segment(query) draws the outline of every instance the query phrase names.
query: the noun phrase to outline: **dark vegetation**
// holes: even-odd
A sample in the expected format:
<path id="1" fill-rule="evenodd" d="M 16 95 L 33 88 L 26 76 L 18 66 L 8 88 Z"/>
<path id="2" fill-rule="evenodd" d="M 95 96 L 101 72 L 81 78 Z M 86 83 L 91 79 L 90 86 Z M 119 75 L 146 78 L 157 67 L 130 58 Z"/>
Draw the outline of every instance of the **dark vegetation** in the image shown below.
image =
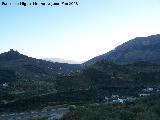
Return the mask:
<path id="1" fill-rule="evenodd" d="M 19 53 L 19 52 L 12 50 L 9 51 L 1 54 L 0 55 L 0 112 L 9 111 L 13 111 L 26 110 L 34 108 L 39 108 L 41 103 L 47 104 L 47 101 L 51 101 L 48 96 L 49 95 L 56 94 L 57 92 L 56 88 L 55 87 L 55 81 L 56 77 L 62 75 L 62 76 L 68 74 L 73 71 L 77 71 L 81 69 L 81 65 L 72 65 L 65 63 L 54 63 L 39 59 L 31 58 Z M 53 95 L 54 97 L 57 95 Z M 44 98 L 41 96 L 45 96 Z"/>
<path id="2" fill-rule="evenodd" d="M 78 74 L 66 76 L 61 76 L 58 78 L 56 80 L 57 89 L 60 91 L 71 91 L 84 89 L 87 90 L 94 91 L 95 96 L 99 97 L 100 98 L 109 95 L 113 94 L 126 95 L 133 95 L 137 94 L 140 90 L 148 86 L 152 87 L 160 85 L 160 80 L 159 82 L 160 74 L 160 66 L 155 64 L 153 64 L 146 62 L 138 62 L 133 64 L 123 65 L 118 65 L 105 60 L 103 61 L 97 62 L 97 63 L 89 67 L 84 69 Z"/>
<path id="3" fill-rule="evenodd" d="M 96 63 L 92 66 L 74 72 L 57 75 L 55 79 L 51 80 L 46 80 L 48 79 L 42 80 L 43 79 L 37 80 L 17 80 L 10 82 L 8 82 L 9 86 L 5 88 L 1 86 L 1 97 L 0 112 L 19 112 L 21 111 L 42 109 L 46 106 L 51 106 L 63 104 L 77 104 L 75 105 L 84 104 L 98 102 L 103 102 L 105 96 L 110 96 L 113 94 L 117 94 L 121 96 L 136 96 L 140 93 L 143 88 L 150 87 L 158 87 L 160 84 L 159 77 L 160 79 L 160 66 L 158 65 L 146 62 L 138 62 L 133 64 L 123 65 L 118 65 L 105 60 Z"/>
<path id="4" fill-rule="evenodd" d="M 89 120 L 87 119 L 94 120 L 101 120 L 105 119 L 110 120 L 146 120 L 152 117 L 150 116 L 146 117 L 144 116 L 151 115 L 156 120 L 159 115 L 158 110 L 159 109 L 154 106 L 159 105 L 159 97 L 154 96 L 150 98 L 141 100 L 137 102 L 132 103 L 120 104 L 116 105 L 114 104 L 95 106 L 86 106 L 92 103 L 104 103 L 104 96 L 110 96 L 113 94 L 117 94 L 121 96 L 136 96 L 145 88 L 150 87 L 160 89 L 160 65 L 152 61 L 159 61 L 159 56 L 155 53 L 158 58 L 149 59 L 153 56 L 148 57 L 145 61 L 139 57 L 134 57 L 135 54 L 140 56 L 143 51 L 152 50 L 151 54 L 158 51 L 159 47 L 158 41 L 154 45 L 153 42 L 148 42 L 148 37 L 141 41 L 140 37 L 136 39 L 140 39 L 138 43 L 136 40 L 130 41 L 130 42 L 116 48 L 116 52 L 112 51 L 108 54 L 113 53 L 113 55 L 118 56 L 118 59 L 113 59 L 113 62 L 109 62 L 108 60 L 104 59 L 105 60 L 100 59 L 93 64 L 89 66 L 76 65 L 72 65 L 59 63 L 54 63 L 38 59 L 28 57 L 19 53 L 19 52 L 12 50 L 8 52 L 0 54 L 0 113 L 9 112 L 18 112 L 34 110 L 38 110 L 42 109 L 47 106 L 52 106 L 66 104 L 74 104 L 79 106 L 84 105 L 84 107 L 80 107 L 68 115 L 74 120 Z M 155 40 L 159 39 L 159 35 L 150 37 Z M 156 45 L 155 50 L 155 52 L 152 46 Z M 141 110 L 137 113 L 136 110 Z M 133 52 L 129 53 L 131 49 Z M 155 107 L 149 106 L 151 104 Z M 140 50 L 141 46 L 144 47 Z M 119 59 L 119 62 L 115 61 Z M 129 63 L 126 61 L 132 61 Z M 70 119 L 65 117 L 64 119 Z M 134 49 L 137 50 L 135 53 Z"/>
<path id="5" fill-rule="evenodd" d="M 160 96 L 158 95 L 156 96 L 152 96 L 145 98 L 140 99 L 130 103 L 120 104 L 102 104 L 95 106 L 89 106 L 91 105 L 85 106 L 81 106 L 64 116 L 62 120 L 159 120 L 160 118 Z"/>

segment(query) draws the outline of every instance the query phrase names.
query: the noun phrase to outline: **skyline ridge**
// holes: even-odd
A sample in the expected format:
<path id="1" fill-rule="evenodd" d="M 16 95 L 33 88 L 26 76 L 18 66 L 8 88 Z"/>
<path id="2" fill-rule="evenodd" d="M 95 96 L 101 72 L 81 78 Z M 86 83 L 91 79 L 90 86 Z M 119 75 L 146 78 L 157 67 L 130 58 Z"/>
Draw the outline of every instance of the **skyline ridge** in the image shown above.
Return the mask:
<path id="1" fill-rule="evenodd" d="M 49 57 L 51 58 L 43 58 L 45 57 L 41 58 L 37 58 L 33 56 L 29 56 L 30 57 L 33 58 L 40 59 L 52 62 L 66 63 L 71 64 L 81 64 L 86 62 L 99 56 L 105 55 L 106 54 L 114 50 L 115 50 L 120 47 L 124 44 L 130 42 L 134 41 L 132 40 L 140 41 L 136 39 L 139 38 L 149 38 L 153 37 L 160 36 L 160 34 L 156 34 L 154 35 L 150 35 L 146 37 L 145 36 L 137 37 L 136 37 L 125 42 L 117 46 L 113 49 L 109 51 L 106 51 L 105 53 L 97 55 L 98 56 L 95 56 L 92 58 L 85 61 L 77 61 L 69 59 L 59 58 Z M 27 56 L 29 55 L 24 54 L 22 53 L 21 53 L 17 50 L 15 50 L 11 48 L 9 51 L 0 53 L 1 54 L 9 52 L 16 52 L 20 54 L 21 55 Z"/>

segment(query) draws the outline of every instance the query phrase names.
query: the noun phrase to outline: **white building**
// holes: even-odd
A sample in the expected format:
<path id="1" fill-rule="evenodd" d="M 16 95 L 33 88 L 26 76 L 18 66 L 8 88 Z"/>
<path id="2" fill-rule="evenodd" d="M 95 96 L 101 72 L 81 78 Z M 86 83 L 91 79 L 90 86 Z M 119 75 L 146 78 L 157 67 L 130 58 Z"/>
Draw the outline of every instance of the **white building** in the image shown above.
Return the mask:
<path id="1" fill-rule="evenodd" d="M 119 103 L 124 103 L 124 101 L 125 100 L 121 99 L 118 98 Z"/>
<path id="2" fill-rule="evenodd" d="M 140 97 L 150 96 L 150 94 L 139 94 Z"/>
<path id="3" fill-rule="evenodd" d="M 9 84 L 5 83 L 1 85 L 4 87 L 8 87 L 8 85 Z"/>
<path id="4" fill-rule="evenodd" d="M 112 95 L 112 98 L 118 98 L 120 96 L 118 95 Z"/>

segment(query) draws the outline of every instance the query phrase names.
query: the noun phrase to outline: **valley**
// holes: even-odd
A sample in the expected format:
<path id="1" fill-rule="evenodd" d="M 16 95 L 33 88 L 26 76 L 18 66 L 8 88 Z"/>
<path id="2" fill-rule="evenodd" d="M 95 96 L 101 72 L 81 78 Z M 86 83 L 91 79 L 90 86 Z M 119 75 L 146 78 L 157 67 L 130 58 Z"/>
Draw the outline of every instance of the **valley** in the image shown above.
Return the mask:
<path id="1" fill-rule="evenodd" d="M 148 105 L 149 103 L 155 105 L 159 102 L 160 86 L 160 72 L 159 55 L 158 55 L 160 43 L 160 35 L 155 35 L 144 38 L 136 38 L 119 46 L 113 50 L 101 56 L 96 57 L 82 64 L 73 64 L 53 62 L 26 56 L 12 49 L 9 51 L 0 54 L 0 119 L 4 120 L 13 119 L 17 120 L 20 119 L 28 120 L 33 118 L 36 119 L 52 120 L 56 119 L 69 120 L 89 120 L 87 119 L 96 120 L 100 118 L 100 120 L 108 119 L 111 120 L 128 120 L 130 119 L 122 119 L 126 111 L 128 115 L 134 116 L 135 115 L 138 117 L 129 120 L 138 120 L 140 115 L 137 111 L 131 110 L 135 107 L 135 109 L 143 109 L 142 106 L 149 108 L 140 112 L 146 116 L 147 112 L 155 115 L 156 120 L 159 113 L 155 112 L 154 109 L 158 109 Z M 106 112 L 108 116 L 102 115 L 105 118 L 101 118 L 101 113 L 96 111 L 98 110 L 102 111 L 102 113 Z M 87 112 L 89 116 L 87 117 L 85 113 L 80 112 Z M 119 109 L 118 114 L 114 109 Z M 152 99 L 153 103 L 147 100 Z M 56 118 L 52 116 L 61 116 Z M 148 104 L 143 101 L 148 101 Z M 52 109 L 45 111 L 48 108 Z M 136 49 L 138 52 L 134 53 Z M 112 116 L 118 117 L 116 119 Z M 144 120 L 148 120 L 145 117 Z"/>

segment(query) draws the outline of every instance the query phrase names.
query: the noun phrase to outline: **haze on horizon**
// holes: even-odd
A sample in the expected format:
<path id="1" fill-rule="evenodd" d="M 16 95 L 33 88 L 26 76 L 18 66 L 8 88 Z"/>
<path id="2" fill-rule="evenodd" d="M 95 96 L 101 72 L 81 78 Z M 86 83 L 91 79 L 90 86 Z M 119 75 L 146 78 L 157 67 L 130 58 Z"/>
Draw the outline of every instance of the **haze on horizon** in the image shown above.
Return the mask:
<path id="1" fill-rule="evenodd" d="M 21 53 L 31 57 L 40 58 L 59 58 L 72 60 L 79 61 L 85 61 L 114 49 L 117 46 L 127 41 L 136 37 L 143 37 L 152 35 L 160 33 L 160 0 L 133 0 L 128 2 L 128 0 L 100 0 L 102 1 L 94 0 L 76 0 L 80 4 L 77 6 L 66 6 L 44 7 L 20 7 L 0 6 L 0 18 L 1 16 L 0 25 L 0 53 L 8 51 L 10 49 L 18 50 Z M 3 0 L 8 1 L 10 0 Z"/>

